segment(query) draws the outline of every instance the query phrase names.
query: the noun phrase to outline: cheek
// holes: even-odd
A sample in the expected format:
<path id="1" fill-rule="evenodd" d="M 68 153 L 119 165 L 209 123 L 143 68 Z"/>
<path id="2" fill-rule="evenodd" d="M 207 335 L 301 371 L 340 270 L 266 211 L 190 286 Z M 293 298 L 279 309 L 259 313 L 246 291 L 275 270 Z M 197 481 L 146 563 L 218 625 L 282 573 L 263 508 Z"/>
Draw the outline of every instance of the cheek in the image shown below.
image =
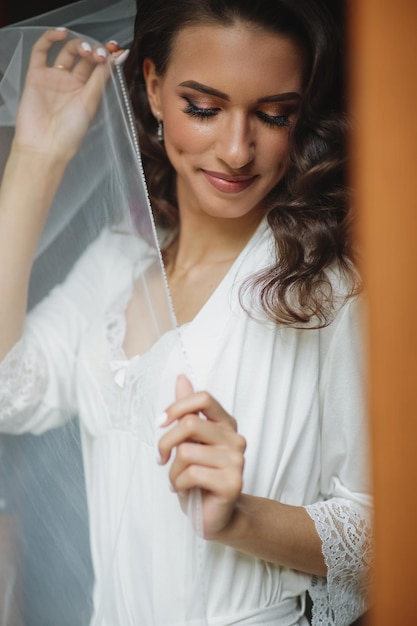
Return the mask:
<path id="1" fill-rule="evenodd" d="M 276 173 L 277 176 L 281 177 L 285 172 L 288 166 L 290 145 L 290 141 L 289 134 L 286 134 L 285 136 L 276 141 L 272 142 L 268 145 L 265 145 L 261 153 L 264 164 L 265 167 Z"/>
<path id="2" fill-rule="evenodd" d="M 208 129 L 196 124 L 193 120 L 187 117 L 183 114 L 179 115 L 173 115 L 167 116 L 164 124 L 165 138 L 165 144 L 169 156 L 171 151 L 185 156 L 189 155 L 198 154 L 207 149 L 210 142 Z"/>

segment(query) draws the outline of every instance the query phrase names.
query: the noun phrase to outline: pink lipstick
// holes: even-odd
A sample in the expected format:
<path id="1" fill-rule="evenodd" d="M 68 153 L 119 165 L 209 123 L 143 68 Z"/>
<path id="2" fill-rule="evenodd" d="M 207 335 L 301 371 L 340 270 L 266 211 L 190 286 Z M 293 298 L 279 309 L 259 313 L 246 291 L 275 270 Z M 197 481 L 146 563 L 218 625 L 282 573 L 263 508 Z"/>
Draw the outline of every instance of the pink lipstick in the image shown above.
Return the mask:
<path id="1" fill-rule="evenodd" d="M 248 188 L 255 180 L 257 176 L 229 175 L 224 173 L 206 170 L 201 170 L 208 182 L 216 189 L 222 192 L 232 194 L 241 192 Z"/>

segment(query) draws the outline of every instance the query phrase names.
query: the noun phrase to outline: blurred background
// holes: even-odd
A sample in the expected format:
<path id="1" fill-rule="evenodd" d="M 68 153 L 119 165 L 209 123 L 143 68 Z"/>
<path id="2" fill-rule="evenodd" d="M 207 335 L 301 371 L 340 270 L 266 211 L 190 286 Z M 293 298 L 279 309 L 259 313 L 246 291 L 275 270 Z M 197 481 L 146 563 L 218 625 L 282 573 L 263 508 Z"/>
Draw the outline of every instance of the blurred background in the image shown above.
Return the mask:
<path id="1" fill-rule="evenodd" d="M 0 26 L 4 26 L 15 22 L 35 16 L 68 4 L 74 3 L 77 0 L 37 0 L 31 3 L 24 3 L 11 0 L 0 0 Z"/>

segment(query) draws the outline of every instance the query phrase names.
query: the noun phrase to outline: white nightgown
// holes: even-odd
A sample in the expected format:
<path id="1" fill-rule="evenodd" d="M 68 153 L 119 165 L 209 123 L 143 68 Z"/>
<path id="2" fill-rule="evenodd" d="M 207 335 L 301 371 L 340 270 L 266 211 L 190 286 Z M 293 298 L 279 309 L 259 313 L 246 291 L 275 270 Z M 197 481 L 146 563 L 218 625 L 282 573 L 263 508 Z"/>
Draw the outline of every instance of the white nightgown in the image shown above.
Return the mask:
<path id="1" fill-rule="evenodd" d="M 289 570 L 208 541 L 204 545 L 204 564 L 207 583 L 207 613 L 209 625 L 255 624 L 289 626 L 307 624 L 303 617 L 305 592 L 308 588 L 315 602 L 313 624 L 350 624 L 366 607 L 366 572 L 370 554 L 369 489 L 367 466 L 367 432 L 363 401 L 363 375 L 357 301 L 353 298 L 341 307 L 332 323 L 324 329 L 293 329 L 275 325 L 257 315 L 249 316 L 239 304 L 239 286 L 248 275 L 274 261 L 273 236 L 263 223 L 195 319 L 179 329 L 196 388 L 207 389 L 238 422 L 238 430 L 247 440 L 243 492 L 307 507 L 321 537 L 329 573 L 327 581 Z M 165 333 L 147 354 L 127 360 L 123 352 L 124 310 L 138 273 L 134 239 L 126 246 L 126 237 L 105 230 L 79 261 L 67 280 L 29 314 L 24 337 L 0 365 L 0 429 L 8 433 L 41 432 L 56 426 L 70 414 L 79 413 L 88 498 L 96 599 L 111 594 L 103 611 L 103 625 L 116 626 L 131 624 L 181 625 L 185 620 L 175 581 L 181 579 L 186 567 L 180 539 L 185 519 L 175 495 L 168 488 L 167 468 L 158 466 L 154 447 L 158 434 L 153 420 L 139 420 L 140 406 L 151 405 L 150 415 L 158 415 L 173 400 L 175 375 L 184 365 L 184 356 L 175 330 Z M 120 485 L 130 482 L 135 497 L 127 502 L 122 529 L 116 527 Z M 118 414 L 119 390 L 129 383 L 137 385 L 133 403 Z M 118 555 L 111 557 L 108 547 L 119 531 Z M 104 579 L 113 557 L 111 588 Z M 156 589 L 161 593 L 160 603 L 155 602 Z M 160 613 L 155 619 L 155 603 Z M 62 405 L 61 413 L 52 409 Z"/>

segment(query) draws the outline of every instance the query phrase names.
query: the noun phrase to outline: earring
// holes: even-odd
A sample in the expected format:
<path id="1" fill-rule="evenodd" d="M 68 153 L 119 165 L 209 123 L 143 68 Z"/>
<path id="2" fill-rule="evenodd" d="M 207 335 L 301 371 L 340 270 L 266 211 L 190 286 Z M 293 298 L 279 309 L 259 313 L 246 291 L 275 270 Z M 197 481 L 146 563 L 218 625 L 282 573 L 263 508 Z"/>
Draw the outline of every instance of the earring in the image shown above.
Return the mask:
<path id="1" fill-rule="evenodd" d="M 157 138 L 161 143 L 164 139 L 163 124 L 160 118 L 160 113 L 158 110 L 157 115 L 157 120 L 158 124 L 157 133 Z"/>

